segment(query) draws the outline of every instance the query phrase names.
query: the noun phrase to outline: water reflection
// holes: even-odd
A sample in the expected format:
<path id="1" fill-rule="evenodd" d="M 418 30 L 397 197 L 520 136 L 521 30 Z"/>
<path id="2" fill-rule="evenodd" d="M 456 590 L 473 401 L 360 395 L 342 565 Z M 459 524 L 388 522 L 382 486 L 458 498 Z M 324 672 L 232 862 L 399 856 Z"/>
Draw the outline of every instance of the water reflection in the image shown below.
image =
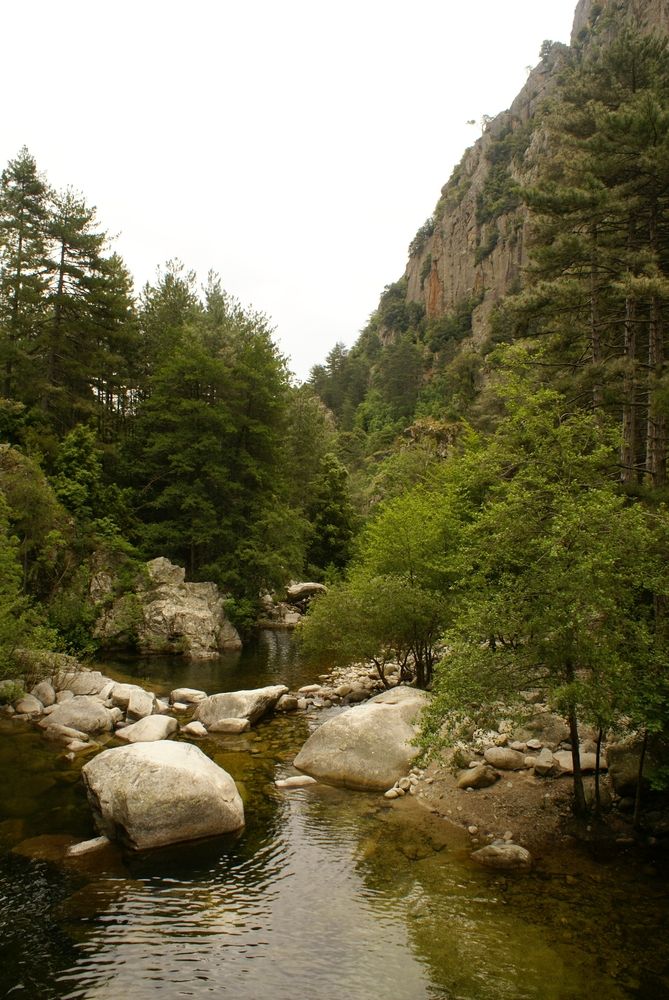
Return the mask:
<path id="1" fill-rule="evenodd" d="M 249 822 L 241 835 L 91 863 L 79 869 L 8 853 L 13 846 L 42 833 L 87 837 L 94 834 L 75 765 L 65 762 L 28 727 L 0 726 L 0 766 L 5 785 L 0 801 L 0 991 L 10 996 L 104 1000 L 126 993 L 133 998 L 235 996 L 236 1000 L 297 998 L 371 1000 L 384 995 L 397 1000 L 578 1000 L 597 992 L 608 1000 L 668 995 L 663 920 L 666 915 L 666 885 L 639 868 L 601 866 L 570 852 L 567 875 L 564 857 L 549 858 L 538 873 L 516 878 L 489 873 L 470 865 L 467 836 L 407 798 L 392 806 L 380 797 L 317 786 L 287 792 L 275 788 L 274 778 L 291 773 L 291 761 L 307 735 L 305 717 L 277 717 L 245 735 L 210 737 L 200 745 L 241 783 Z M 310 680 L 279 632 L 275 649 L 266 645 L 254 676 L 251 663 L 204 665 L 212 682 L 186 675 L 190 665 L 151 661 L 153 688 L 186 684 L 211 690 L 276 682 L 292 669 L 291 687 Z M 147 663 L 123 665 L 124 673 L 146 677 Z"/>
<path id="2" fill-rule="evenodd" d="M 100 669 L 116 677 L 144 681 L 159 693 L 168 692 L 176 687 L 187 686 L 213 693 L 276 684 L 285 684 L 293 690 L 313 680 L 313 672 L 302 663 L 291 633 L 284 630 L 261 630 L 239 651 L 223 652 L 219 658 L 211 660 L 194 660 L 178 656 L 127 657 L 109 658 L 99 664 Z"/>

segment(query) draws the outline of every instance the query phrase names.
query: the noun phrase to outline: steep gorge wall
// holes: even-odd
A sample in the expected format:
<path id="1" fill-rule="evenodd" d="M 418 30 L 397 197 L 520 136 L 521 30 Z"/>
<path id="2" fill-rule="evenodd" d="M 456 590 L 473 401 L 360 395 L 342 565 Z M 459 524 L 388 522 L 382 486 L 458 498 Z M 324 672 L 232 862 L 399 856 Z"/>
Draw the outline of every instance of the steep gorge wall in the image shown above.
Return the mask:
<path id="1" fill-rule="evenodd" d="M 545 51 L 540 64 L 531 71 L 525 85 L 510 108 L 488 123 L 481 138 L 468 150 L 450 180 L 443 188 L 433 217 L 432 232 L 414 240 L 405 274 L 408 300 L 420 303 L 425 309 L 428 320 L 447 315 L 469 300 L 472 304 L 472 334 L 475 343 L 485 336 L 491 311 L 500 299 L 520 286 L 527 259 L 528 227 L 527 211 L 522 207 L 485 212 L 485 200 L 490 198 L 491 176 L 496 144 L 516 132 L 520 151 L 508 163 L 508 174 L 513 181 L 526 184 L 532 177 L 532 151 L 541 140 L 541 134 L 528 128 L 543 100 L 556 89 L 567 47 L 557 44 Z M 657 30 L 669 33 L 669 0 L 578 0 L 572 34 L 572 46 L 587 47 L 593 37 L 611 37 L 623 24 L 630 23 L 646 31 Z M 528 145 L 523 153 L 523 142 L 526 137 Z"/>

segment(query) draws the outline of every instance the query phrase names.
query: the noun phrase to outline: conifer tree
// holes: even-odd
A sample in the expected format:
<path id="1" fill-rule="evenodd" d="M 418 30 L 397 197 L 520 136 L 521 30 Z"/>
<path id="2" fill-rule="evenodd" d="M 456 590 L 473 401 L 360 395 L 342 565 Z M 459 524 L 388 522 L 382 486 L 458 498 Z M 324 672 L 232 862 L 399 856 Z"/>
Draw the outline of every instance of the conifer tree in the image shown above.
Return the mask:
<path id="1" fill-rule="evenodd" d="M 46 279 L 48 191 L 47 185 L 38 172 L 35 160 L 24 146 L 16 158 L 7 164 L 0 182 L 0 360 L 3 370 L 3 395 L 7 398 L 21 398 L 26 389 L 25 382 L 30 373 L 29 362 L 44 321 Z"/>

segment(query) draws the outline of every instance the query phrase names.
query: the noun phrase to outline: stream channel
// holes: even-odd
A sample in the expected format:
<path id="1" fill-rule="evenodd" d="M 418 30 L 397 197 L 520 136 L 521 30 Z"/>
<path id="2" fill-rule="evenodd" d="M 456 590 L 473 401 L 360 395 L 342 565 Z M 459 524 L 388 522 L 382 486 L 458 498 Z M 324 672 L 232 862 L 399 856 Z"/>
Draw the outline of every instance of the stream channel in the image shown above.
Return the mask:
<path id="1" fill-rule="evenodd" d="M 0 721 L 0 997 L 93 1000 L 230 996 L 236 1000 L 423 1000 L 565 1000 L 669 997 L 669 959 L 667 955 L 667 880 L 656 860 L 626 853 L 596 858 L 572 844 L 542 857 L 530 874 L 500 874 L 471 863 L 469 837 L 408 797 L 391 803 L 378 794 L 358 793 L 319 785 L 297 790 L 278 790 L 273 781 L 294 772 L 290 763 L 318 718 L 275 716 L 243 736 L 212 736 L 198 744 L 235 778 L 245 802 L 247 824 L 241 835 L 138 854 L 106 853 L 67 866 L 27 857 L 12 850 L 31 837 L 60 835 L 85 839 L 96 835 L 79 776 L 81 762 L 68 762 L 28 724 Z M 288 634 L 267 631 L 242 653 L 207 662 L 152 658 L 95 664 L 116 679 L 138 681 L 161 695 L 180 685 L 215 692 L 284 682 L 293 690 L 316 679 L 300 663 Z"/>

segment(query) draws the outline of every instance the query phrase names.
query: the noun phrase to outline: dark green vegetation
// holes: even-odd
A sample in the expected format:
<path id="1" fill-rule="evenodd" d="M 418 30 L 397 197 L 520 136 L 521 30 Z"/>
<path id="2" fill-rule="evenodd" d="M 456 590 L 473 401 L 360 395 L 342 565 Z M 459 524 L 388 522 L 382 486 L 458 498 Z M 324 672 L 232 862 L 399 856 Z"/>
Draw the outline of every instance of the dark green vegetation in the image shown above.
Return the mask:
<path id="1" fill-rule="evenodd" d="M 130 585 L 143 560 L 162 554 L 185 566 L 190 579 L 215 580 L 230 596 L 231 612 L 242 622 L 252 614 L 260 592 L 307 572 L 318 574 L 344 563 L 354 527 L 344 470 L 335 454 L 335 432 L 330 414 L 310 387 L 294 388 L 266 317 L 241 306 L 211 273 L 203 289 L 179 263 L 170 262 L 135 300 L 129 275 L 84 198 L 72 191 L 52 192 L 26 148 L 3 171 L 0 187 L 0 429 L 0 558 L 2 562 L 0 625 L 4 673 L 16 671 L 11 654 L 19 646 L 47 644 L 79 653 L 93 650 L 91 631 L 96 612 L 89 598 L 91 580 L 101 571 L 113 573 L 120 588 Z"/>
<path id="2" fill-rule="evenodd" d="M 537 686 L 571 724 L 577 812 L 586 811 L 578 751 L 579 725 L 586 723 L 601 734 L 636 732 L 642 744 L 664 739 L 669 721 L 669 572 L 669 513 L 666 506 L 669 399 L 665 338 L 669 299 L 669 54 L 666 40 L 624 31 L 607 47 L 564 53 L 559 88 L 531 123 L 496 136 L 488 146 L 488 178 L 477 199 L 477 220 L 489 241 L 479 246 L 477 263 L 495 250 L 497 220 L 511 218 L 519 205 L 530 214 L 532 253 L 520 288 L 500 302 L 484 339 L 470 338 L 474 298 L 439 319 L 427 321 L 419 304 L 408 300 L 406 281 L 388 286 L 369 325 L 349 353 L 337 347 L 311 381 L 340 418 L 342 448 L 352 463 L 360 505 L 370 514 L 347 577 L 316 605 L 302 632 L 309 652 L 333 660 L 374 657 L 381 672 L 388 657 L 396 659 L 424 685 L 432 680 L 436 695 L 424 737 L 427 749 L 452 740 L 473 723 L 489 724 L 503 711 L 523 713 L 523 691 Z M 511 164 L 529 150 L 533 134 L 531 186 L 512 182 Z M 413 252 L 425 252 L 439 219 L 418 232 Z M 451 210 L 443 198 L 437 212 Z"/>
<path id="3" fill-rule="evenodd" d="M 624 31 L 610 45 L 542 50 L 543 61 L 561 76 L 548 101 L 526 122 L 512 116 L 485 134 L 486 176 L 473 203 L 478 243 L 469 247 L 479 274 L 472 288 L 445 312 L 411 299 L 408 276 L 390 285 L 354 347 L 335 346 L 304 387 L 293 387 L 266 318 L 245 308 L 224 291 L 216 274 L 200 289 L 194 275 L 172 261 L 135 301 L 127 272 L 80 195 L 52 193 L 25 149 L 5 168 L 0 194 L 0 359 L 3 375 L 0 528 L 3 577 L 0 637 L 7 658 L 15 647 L 48 644 L 79 652 L 91 649 L 91 582 L 102 569 L 127 588 L 143 559 L 162 554 L 186 566 L 190 579 L 212 579 L 227 592 L 237 621 L 252 621 L 259 593 L 301 574 L 331 581 L 330 594 L 316 603 L 302 633 L 306 648 L 321 661 L 374 660 L 382 677 L 389 658 L 438 693 L 425 738 L 430 747 L 457 734 L 458 723 L 522 706 L 521 690 L 538 685 L 571 722 L 578 808 L 584 808 L 578 760 L 578 724 L 637 731 L 644 743 L 664 736 L 669 708 L 667 675 L 669 518 L 666 507 L 669 392 L 664 334 L 669 304 L 669 57 L 666 40 Z M 530 265 L 474 336 L 473 314 L 488 300 L 482 277 L 489 257 L 520 236 L 531 243 Z M 460 166 L 410 247 L 420 264 L 420 296 L 439 278 L 435 248 L 445 213 L 457 211 L 471 188 Z"/>

